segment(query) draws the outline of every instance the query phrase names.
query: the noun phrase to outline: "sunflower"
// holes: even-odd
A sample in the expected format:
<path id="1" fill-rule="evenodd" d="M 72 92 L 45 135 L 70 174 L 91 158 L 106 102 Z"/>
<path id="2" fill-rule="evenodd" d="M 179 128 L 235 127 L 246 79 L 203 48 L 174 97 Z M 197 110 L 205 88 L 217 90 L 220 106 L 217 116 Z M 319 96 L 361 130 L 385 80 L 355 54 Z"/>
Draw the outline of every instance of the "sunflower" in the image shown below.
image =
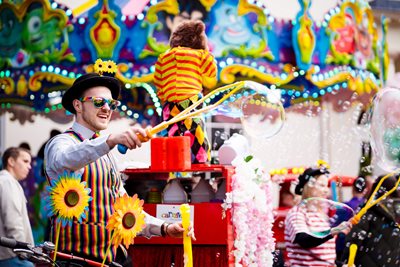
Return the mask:
<path id="1" fill-rule="evenodd" d="M 61 221 L 63 226 L 68 225 L 66 224 L 72 225 L 74 218 L 80 222 L 87 217 L 85 212 L 88 210 L 88 202 L 93 199 L 89 196 L 91 190 L 89 188 L 85 188 L 86 184 L 85 182 L 81 182 L 81 177 L 74 173 L 64 172 L 55 183 L 53 186 L 47 188 L 49 195 L 46 200 L 47 204 L 46 205 L 49 211 L 49 216 L 56 216 L 58 221 Z"/>
<path id="2" fill-rule="evenodd" d="M 103 68 L 103 71 L 111 74 L 115 74 L 117 71 L 117 66 L 115 62 L 111 60 L 107 60 L 109 61 L 104 62 L 105 64 Z"/>
<path id="3" fill-rule="evenodd" d="M 94 67 L 94 71 L 100 75 L 114 76 L 117 71 L 117 66 L 115 62 L 111 60 L 106 61 L 100 60 L 102 59 L 97 59 L 95 62 Z"/>
<path id="4" fill-rule="evenodd" d="M 117 199 L 113 206 L 114 212 L 107 222 L 106 228 L 111 231 L 113 231 L 113 244 L 117 246 L 122 243 L 127 249 L 131 243 L 133 244 L 134 239 L 139 232 L 145 227 L 145 215 L 143 212 L 143 205 L 144 201 L 139 199 L 136 194 L 132 198 L 125 194 L 125 195 Z"/>
<path id="5" fill-rule="evenodd" d="M 95 62 L 94 67 L 94 71 L 100 75 L 102 75 L 102 74 L 105 70 L 105 61 L 104 63 L 101 59 L 97 59 Z"/>

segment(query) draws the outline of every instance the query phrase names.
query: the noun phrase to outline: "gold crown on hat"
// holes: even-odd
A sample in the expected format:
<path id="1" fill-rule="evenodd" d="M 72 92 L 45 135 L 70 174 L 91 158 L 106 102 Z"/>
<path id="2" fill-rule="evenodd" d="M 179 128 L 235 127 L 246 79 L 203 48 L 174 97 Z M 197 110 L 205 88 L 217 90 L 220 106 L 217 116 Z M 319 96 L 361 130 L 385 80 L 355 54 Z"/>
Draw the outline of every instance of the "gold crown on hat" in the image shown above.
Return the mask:
<path id="1" fill-rule="evenodd" d="M 114 77 L 117 72 L 117 66 L 115 62 L 111 60 L 104 61 L 100 59 L 98 59 L 95 61 L 94 68 L 94 72 L 98 73 L 99 75 L 104 76 L 102 75 Z"/>

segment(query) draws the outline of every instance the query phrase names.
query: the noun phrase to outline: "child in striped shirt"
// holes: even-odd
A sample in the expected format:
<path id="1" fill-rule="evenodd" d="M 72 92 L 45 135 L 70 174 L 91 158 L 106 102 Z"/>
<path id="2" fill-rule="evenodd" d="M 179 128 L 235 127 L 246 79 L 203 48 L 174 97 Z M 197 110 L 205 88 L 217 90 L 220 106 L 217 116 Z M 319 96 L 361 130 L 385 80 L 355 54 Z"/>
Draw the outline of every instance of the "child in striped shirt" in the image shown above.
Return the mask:
<path id="1" fill-rule="evenodd" d="M 319 203 L 311 202 L 304 205 L 299 204 L 291 209 L 288 213 L 285 220 L 285 240 L 287 252 L 288 266 L 304 267 L 308 266 L 319 267 L 335 266 L 336 253 L 335 248 L 335 241 L 334 237 L 341 233 L 347 234 L 351 228 L 351 223 L 347 222 L 343 222 L 339 225 L 331 229 L 331 226 L 325 210 L 320 207 Z M 302 196 L 302 199 L 315 198 L 328 198 L 329 190 L 328 184 L 329 180 L 329 172 L 327 167 L 321 166 L 308 168 L 299 176 L 297 185 L 295 189 L 295 193 Z M 326 235 L 319 236 L 312 234 L 319 232 L 327 232 Z"/>
<path id="2" fill-rule="evenodd" d="M 160 55 L 155 65 L 154 82 L 157 89 L 157 93 L 163 103 L 163 121 L 169 120 L 202 97 L 203 86 L 210 88 L 215 87 L 217 80 L 217 67 L 213 56 L 208 50 L 207 40 L 204 23 L 200 21 L 184 21 L 171 33 L 170 44 L 171 49 Z M 167 130 L 169 136 L 189 136 L 191 140 L 192 163 L 204 163 L 210 160 L 210 148 L 208 139 L 206 133 L 204 119 L 201 117 L 189 118 L 169 126 Z M 198 108 L 202 108 L 201 104 Z"/>

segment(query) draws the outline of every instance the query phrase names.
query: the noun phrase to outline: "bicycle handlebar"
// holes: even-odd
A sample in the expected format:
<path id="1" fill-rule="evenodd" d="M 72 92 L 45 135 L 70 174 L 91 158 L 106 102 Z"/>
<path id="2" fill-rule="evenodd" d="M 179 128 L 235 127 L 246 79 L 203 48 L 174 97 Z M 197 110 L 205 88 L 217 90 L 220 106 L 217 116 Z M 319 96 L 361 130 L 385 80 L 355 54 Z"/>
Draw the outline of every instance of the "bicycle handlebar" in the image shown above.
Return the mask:
<path id="1" fill-rule="evenodd" d="M 28 243 L 18 241 L 14 239 L 5 237 L 0 237 L 0 246 L 6 247 L 12 249 L 14 253 L 18 254 L 22 258 L 26 260 L 30 261 L 34 263 L 47 263 L 54 264 L 54 266 L 58 266 L 57 263 L 53 262 L 52 257 L 54 250 L 54 244 L 50 242 L 45 242 L 38 246 L 34 246 Z M 88 264 L 93 267 L 97 267 L 102 265 L 101 263 L 94 261 L 86 259 L 69 254 L 57 252 L 57 258 L 64 260 L 75 260 L 84 262 Z M 122 267 L 120 264 L 113 262 L 109 265 L 104 265 L 104 267 Z"/>
<path id="2" fill-rule="evenodd" d="M 51 247 L 45 243 L 43 246 L 37 247 L 25 242 L 21 242 L 11 238 L 4 237 L 0 237 L 0 246 L 6 247 L 12 249 L 14 253 L 23 259 L 30 261 L 34 263 L 48 263 L 53 264 L 53 260 L 49 257 L 48 253 L 51 249 Z M 54 263 L 54 266 L 58 266 L 58 265 Z"/>
<path id="3" fill-rule="evenodd" d="M 24 249 L 31 250 L 32 248 L 32 246 L 28 243 L 17 241 L 17 240 L 5 237 L 0 237 L 0 246 L 9 247 L 7 248 L 16 249 Z"/>

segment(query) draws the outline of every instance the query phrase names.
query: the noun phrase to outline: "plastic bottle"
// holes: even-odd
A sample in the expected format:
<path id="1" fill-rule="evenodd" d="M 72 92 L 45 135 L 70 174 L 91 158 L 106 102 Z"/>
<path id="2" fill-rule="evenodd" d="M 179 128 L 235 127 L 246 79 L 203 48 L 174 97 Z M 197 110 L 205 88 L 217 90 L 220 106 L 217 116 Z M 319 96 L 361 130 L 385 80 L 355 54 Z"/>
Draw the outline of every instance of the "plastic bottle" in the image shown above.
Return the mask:
<path id="1" fill-rule="evenodd" d="M 213 197 L 214 196 L 214 192 L 210 184 L 206 180 L 202 178 L 193 190 L 192 189 L 191 196 L 191 203 L 209 202 Z"/>
<path id="2" fill-rule="evenodd" d="M 163 191 L 163 203 L 187 203 L 187 195 L 178 179 L 173 179 L 168 182 Z"/>

